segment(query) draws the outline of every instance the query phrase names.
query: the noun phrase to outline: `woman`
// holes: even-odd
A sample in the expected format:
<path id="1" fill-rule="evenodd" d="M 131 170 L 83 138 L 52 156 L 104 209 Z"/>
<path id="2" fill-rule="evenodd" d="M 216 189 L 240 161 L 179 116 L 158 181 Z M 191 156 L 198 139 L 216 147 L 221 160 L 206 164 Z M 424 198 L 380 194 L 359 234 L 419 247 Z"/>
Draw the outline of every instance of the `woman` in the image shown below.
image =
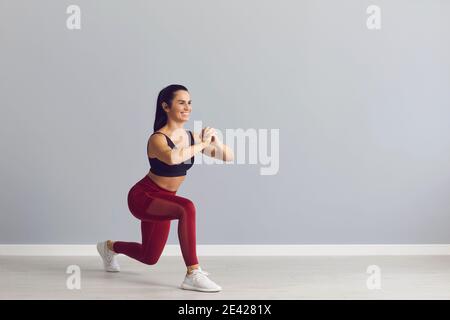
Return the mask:
<path id="1" fill-rule="evenodd" d="M 175 194 L 186 177 L 186 172 L 193 166 L 195 154 L 201 152 L 212 157 L 220 158 L 224 161 L 232 161 L 234 157 L 232 150 L 218 140 L 215 130 L 209 127 L 203 128 L 201 134 L 185 130 L 183 126 L 189 120 L 189 116 L 192 110 L 190 96 L 186 87 L 179 85 L 170 85 L 159 92 L 157 100 L 154 133 L 150 136 L 147 147 L 147 152 L 151 168 L 147 174 L 131 188 L 128 194 L 128 206 L 132 214 L 141 221 L 142 243 L 115 241 L 107 240 L 96 245 L 102 259 L 106 271 L 115 272 L 121 271 L 116 259 L 116 254 L 123 254 L 149 265 L 156 264 L 160 257 L 168 237 L 171 220 L 178 219 L 178 236 L 183 257 L 187 270 L 184 281 L 181 285 L 182 289 L 210 292 L 219 292 L 222 288 L 207 277 L 208 272 L 202 270 L 199 264 L 196 252 L 196 227 L 195 216 L 196 210 L 193 201 Z"/>

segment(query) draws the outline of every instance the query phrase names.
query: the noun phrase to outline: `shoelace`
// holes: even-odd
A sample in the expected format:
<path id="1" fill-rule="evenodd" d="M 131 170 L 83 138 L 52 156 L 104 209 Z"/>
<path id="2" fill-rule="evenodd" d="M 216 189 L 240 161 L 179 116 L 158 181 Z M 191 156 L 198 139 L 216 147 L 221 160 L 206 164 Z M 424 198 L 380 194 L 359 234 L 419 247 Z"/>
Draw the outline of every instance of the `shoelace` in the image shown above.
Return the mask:
<path id="1" fill-rule="evenodd" d="M 202 268 L 196 268 L 198 269 L 194 269 L 196 270 L 195 273 L 201 273 L 207 276 L 211 274 L 210 273 L 206 271 L 201 269 Z"/>

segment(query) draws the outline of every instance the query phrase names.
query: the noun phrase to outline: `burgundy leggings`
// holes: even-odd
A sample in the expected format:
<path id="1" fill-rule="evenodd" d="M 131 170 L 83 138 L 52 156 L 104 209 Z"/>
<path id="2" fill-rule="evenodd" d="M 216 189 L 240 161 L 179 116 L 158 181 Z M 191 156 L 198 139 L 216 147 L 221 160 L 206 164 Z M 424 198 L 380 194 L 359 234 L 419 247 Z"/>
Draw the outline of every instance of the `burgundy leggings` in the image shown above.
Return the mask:
<path id="1" fill-rule="evenodd" d="M 141 221 L 142 244 L 133 242 L 126 242 L 118 241 L 114 242 L 113 249 L 116 253 L 124 254 L 143 263 L 151 265 L 156 264 L 162 253 L 169 234 L 171 220 L 178 219 L 178 236 L 183 257 L 186 266 L 198 264 L 196 252 L 196 241 L 195 206 L 191 200 L 176 195 L 176 191 L 167 190 L 158 186 L 151 178 L 146 175 L 131 188 L 128 194 L 128 206 L 132 214 Z"/>

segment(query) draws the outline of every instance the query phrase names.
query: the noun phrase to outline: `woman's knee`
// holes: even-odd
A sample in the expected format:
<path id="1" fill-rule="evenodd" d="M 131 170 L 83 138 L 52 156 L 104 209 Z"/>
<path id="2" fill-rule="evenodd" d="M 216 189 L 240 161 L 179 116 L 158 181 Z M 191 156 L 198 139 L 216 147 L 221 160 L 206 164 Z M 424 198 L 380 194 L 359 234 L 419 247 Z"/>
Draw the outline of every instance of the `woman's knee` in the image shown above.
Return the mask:
<path id="1" fill-rule="evenodd" d="M 195 204 L 190 200 L 189 199 L 185 199 L 185 201 L 183 201 L 182 206 L 183 215 L 187 217 L 188 218 L 195 218 L 196 210 Z"/>

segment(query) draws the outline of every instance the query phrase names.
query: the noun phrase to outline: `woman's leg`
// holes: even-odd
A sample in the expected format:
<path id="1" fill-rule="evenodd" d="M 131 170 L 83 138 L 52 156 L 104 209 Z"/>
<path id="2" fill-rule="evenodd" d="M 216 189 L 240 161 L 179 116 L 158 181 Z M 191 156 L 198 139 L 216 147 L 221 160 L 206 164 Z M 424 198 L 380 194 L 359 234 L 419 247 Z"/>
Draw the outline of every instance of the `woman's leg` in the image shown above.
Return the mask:
<path id="1" fill-rule="evenodd" d="M 146 264 L 153 265 L 157 263 L 163 251 L 169 234 L 170 226 L 170 220 L 166 221 L 155 222 L 147 221 L 141 221 L 142 244 L 134 242 L 127 242 L 117 241 L 113 243 L 113 251 L 117 253 L 121 253 Z"/>
<path id="2" fill-rule="evenodd" d="M 198 260 L 196 252 L 196 223 L 195 225 L 196 210 L 192 201 L 186 198 L 178 196 L 173 193 L 146 191 L 138 189 L 130 191 L 128 199 L 129 207 L 134 216 L 142 221 L 143 241 L 142 245 L 119 242 L 114 242 L 114 251 L 117 253 L 122 253 L 136 259 L 135 257 L 139 257 L 138 261 L 156 262 L 155 260 L 161 253 L 168 236 L 168 232 L 171 220 L 178 220 L 178 236 L 182 253 L 186 266 L 190 266 L 198 264 Z M 159 224 L 164 222 L 168 224 Z"/>

